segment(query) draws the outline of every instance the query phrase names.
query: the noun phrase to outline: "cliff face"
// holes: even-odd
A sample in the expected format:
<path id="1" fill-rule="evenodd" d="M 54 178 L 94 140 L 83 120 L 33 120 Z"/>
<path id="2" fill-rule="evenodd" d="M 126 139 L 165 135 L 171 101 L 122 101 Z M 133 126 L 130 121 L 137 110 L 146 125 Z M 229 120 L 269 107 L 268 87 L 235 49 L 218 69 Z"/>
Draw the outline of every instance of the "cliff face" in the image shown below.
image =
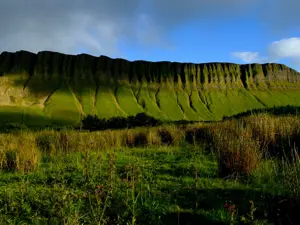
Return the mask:
<path id="1" fill-rule="evenodd" d="M 230 63 L 206 63 L 200 64 L 167 62 L 158 62 L 136 61 L 131 62 L 123 59 L 112 59 L 106 56 L 94 57 L 89 55 L 83 54 L 75 56 L 62 54 L 53 52 L 42 52 L 35 54 L 24 51 L 13 53 L 3 52 L 0 56 L 0 75 L 26 73 L 29 77 L 36 76 L 42 79 L 49 79 L 69 80 L 92 79 L 99 82 L 100 79 L 108 80 L 112 79 L 117 81 L 123 79 L 128 81 L 165 82 L 172 82 L 176 85 L 180 80 L 184 84 L 208 85 L 213 83 L 216 84 L 228 84 L 240 86 L 243 84 L 246 88 L 252 85 L 264 84 L 269 85 L 275 82 L 298 82 L 299 78 L 299 74 L 294 70 L 284 65 L 271 63 L 269 64 L 255 64 L 241 65 Z"/>
<path id="2" fill-rule="evenodd" d="M 285 105 L 299 105 L 300 93 L 298 87 L 300 83 L 299 75 L 296 71 L 281 64 L 255 64 L 241 65 L 229 63 L 211 63 L 201 64 L 166 62 L 129 61 L 122 59 L 112 59 L 104 56 L 96 57 L 84 54 L 74 56 L 51 52 L 42 52 L 35 54 L 29 52 L 21 51 L 14 53 L 3 52 L 0 56 L 0 114 L 2 111 L 2 121 L 11 122 L 11 116 L 7 115 L 11 110 L 15 111 L 14 115 L 24 122 L 33 121 L 38 123 L 34 116 L 38 116 L 45 123 L 52 121 L 74 123 L 79 120 L 81 115 L 88 114 L 95 114 L 105 118 L 116 116 L 124 116 L 133 115 L 140 112 L 145 112 L 157 118 L 172 120 L 186 119 L 191 120 L 215 120 L 251 109 Z"/>

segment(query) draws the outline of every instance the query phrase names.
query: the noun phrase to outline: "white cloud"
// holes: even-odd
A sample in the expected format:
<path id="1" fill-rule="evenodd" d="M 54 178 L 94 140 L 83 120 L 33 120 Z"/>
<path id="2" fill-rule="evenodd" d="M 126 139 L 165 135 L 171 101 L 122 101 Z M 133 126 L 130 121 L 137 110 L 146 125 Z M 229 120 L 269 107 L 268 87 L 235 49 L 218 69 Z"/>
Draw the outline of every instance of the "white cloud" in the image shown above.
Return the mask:
<path id="1" fill-rule="evenodd" d="M 296 58 L 300 57 L 300 38 L 296 37 L 291 38 L 283 39 L 273 42 L 269 47 L 269 53 L 271 57 L 280 58 Z"/>
<path id="2" fill-rule="evenodd" d="M 284 59 L 288 61 L 289 64 L 297 70 L 299 71 L 300 69 L 300 38 L 298 37 L 290 37 L 292 38 L 287 38 L 279 40 L 280 41 L 275 41 L 270 45 L 268 49 L 269 57 L 273 59 L 278 60 Z"/>
<path id="3" fill-rule="evenodd" d="M 267 56 L 262 57 L 259 53 L 260 52 L 232 52 L 231 55 L 233 57 L 241 60 L 246 63 L 264 63 L 279 62 L 282 60 L 286 60 L 290 66 L 294 67 L 295 69 L 299 71 L 300 69 L 300 38 L 298 37 L 290 37 L 292 38 L 287 38 L 272 42 L 267 48 Z"/>
<path id="4" fill-rule="evenodd" d="M 299 61 L 300 57 L 300 38 L 298 37 L 293 37 L 291 38 L 287 38 L 272 42 L 267 48 L 268 52 L 268 53 L 267 57 L 261 57 L 259 53 L 260 52 L 232 52 L 231 55 L 232 56 L 241 60 L 247 63 L 257 62 L 270 61 L 268 62 L 275 61 L 276 61 L 287 58 L 288 59 L 295 62 Z"/>
<path id="5" fill-rule="evenodd" d="M 260 57 L 260 54 L 257 52 L 232 52 L 231 55 L 232 56 L 241 60 L 246 63 L 260 63 L 266 60 L 265 59 L 265 58 Z"/>

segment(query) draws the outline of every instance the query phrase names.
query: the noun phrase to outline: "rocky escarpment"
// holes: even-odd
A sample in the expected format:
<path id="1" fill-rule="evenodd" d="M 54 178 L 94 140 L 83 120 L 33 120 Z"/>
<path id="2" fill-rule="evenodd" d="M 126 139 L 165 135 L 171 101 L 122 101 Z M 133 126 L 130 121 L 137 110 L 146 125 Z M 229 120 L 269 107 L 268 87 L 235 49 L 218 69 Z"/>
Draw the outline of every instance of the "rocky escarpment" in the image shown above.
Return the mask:
<path id="1" fill-rule="evenodd" d="M 3 52 L 0 56 L 0 75 L 25 73 L 30 77 L 37 76 L 42 80 L 52 79 L 65 80 L 69 81 L 90 79 L 95 82 L 102 80 L 118 81 L 125 80 L 129 82 L 133 82 L 137 81 L 144 82 L 168 82 L 179 85 L 188 86 L 210 87 L 209 84 L 224 85 L 228 84 L 239 87 L 242 85 L 246 88 L 261 84 L 261 85 L 276 86 L 276 82 L 300 82 L 299 74 L 294 70 L 282 64 L 276 64 L 272 63 L 266 64 L 253 64 L 241 65 L 230 63 L 204 63 L 200 64 L 168 62 L 158 62 L 136 61 L 131 62 L 123 59 L 112 59 L 106 56 L 94 57 L 89 55 L 83 54 L 75 56 L 62 54 L 53 52 L 41 52 L 37 54 L 24 51 L 13 53 Z"/>
<path id="2" fill-rule="evenodd" d="M 205 63 L 201 64 L 166 62 L 129 61 L 122 59 L 112 59 L 105 56 L 95 57 L 84 54 L 74 56 L 51 52 L 42 52 L 35 54 L 24 51 L 13 53 L 3 52 L 0 56 L 0 112 L 4 122 L 12 122 L 14 116 L 23 122 L 31 121 L 39 124 L 51 121 L 77 123 L 82 115 L 95 114 L 103 118 L 133 115 L 141 112 L 145 112 L 157 118 L 168 120 L 218 120 L 225 116 L 233 115 L 247 110 L 265 107 L 280 106 L 287 104 L 294 105 L 299 105 L 300 93 L 298 88 L 300 83 L 299 74 L 294 70 L 282 64 L 253 64 L 241 65 L 230 63 Z"/>

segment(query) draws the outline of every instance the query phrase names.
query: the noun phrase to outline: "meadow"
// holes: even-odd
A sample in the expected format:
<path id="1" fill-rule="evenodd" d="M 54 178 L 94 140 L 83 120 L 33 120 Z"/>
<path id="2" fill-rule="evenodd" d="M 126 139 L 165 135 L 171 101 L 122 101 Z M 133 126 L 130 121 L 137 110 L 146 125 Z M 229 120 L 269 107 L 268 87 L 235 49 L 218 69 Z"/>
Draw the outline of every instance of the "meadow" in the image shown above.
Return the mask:
<path id="1" fill-rule="evenodd" d="M 299 198 L 300 190 L 300 163 L 298 155 L 300 140 L 300 117 L 296 115 L 273 115 L 266 113 L 259 113 L 212 123 L 198 123 L 178 125 L 162 125 L 155 127 L 138 127 L 130 129 L 111 129 L 90 132 L 85 130 L 47 130 L 35 131 L 21 130 L 0 134 L 0 224 L 63 224 L 67 225 L 92 224 L 176 224 L 180 225 L 199 224 L 298 224 L 300 204 Z"/>

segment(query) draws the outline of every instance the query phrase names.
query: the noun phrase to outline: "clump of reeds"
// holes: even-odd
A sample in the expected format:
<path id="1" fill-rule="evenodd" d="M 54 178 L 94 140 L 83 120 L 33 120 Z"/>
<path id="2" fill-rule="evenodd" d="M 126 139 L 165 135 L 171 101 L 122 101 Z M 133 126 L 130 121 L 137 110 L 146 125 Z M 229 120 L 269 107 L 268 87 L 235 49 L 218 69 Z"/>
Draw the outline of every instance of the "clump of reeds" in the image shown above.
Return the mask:
<path id="1" fill-rule="evenodd" d="M 0 169 L 6 171 L 17 171 L 26 172 L 31 171 L 37 168 L 39 164 L 41 157 L 41 153 L 37 147 L 34 136 L 31 134 L 24 134 L 18 135 L 9 134 L 7 135 L 1 135 L 0 140 Z"/>
<path id="2" fill-rule="evenodd" d="M 175 126 L 174 125 L 172 126 L 168 125 L 170 126 L 159 127 L 157 130 L 157 133 L 160 138 L 160 140 L 161 144 L 166 145 L 171 145 L 175 146 L 180 144 L 184 139 L 185 135 L 185 130 Z"/>
<path id="3" fill-rule="evenodd" d="M 298 149 L 300 144 L 300 118 L 296 116 L 273 116 L 265 114 L 261 115 L 257 115 L 248 117 L 243 119 L 249 129 L 252 129 L 253 137 L 259 140 L 261 144 L 267 148 L 267 156 L 276 157 L 287 157 L 291 159 L 294 148 Z"/>
<path id="4" fill-rule="evenodd" d="M 214 142 L 215 147 L 218 151 L 219 155 L 219 162 L 218 173 L 220 177 L 231 177 L 248 176 L 256 169 L 260 162 L 262 157 L 263 153 L 262 149 L 260 149 L 260 142 L 252 137 L 252 131 L 246 127 L 242 124 L 235 121 L 229 121 L 219 125 L 213 128 Z"/>

